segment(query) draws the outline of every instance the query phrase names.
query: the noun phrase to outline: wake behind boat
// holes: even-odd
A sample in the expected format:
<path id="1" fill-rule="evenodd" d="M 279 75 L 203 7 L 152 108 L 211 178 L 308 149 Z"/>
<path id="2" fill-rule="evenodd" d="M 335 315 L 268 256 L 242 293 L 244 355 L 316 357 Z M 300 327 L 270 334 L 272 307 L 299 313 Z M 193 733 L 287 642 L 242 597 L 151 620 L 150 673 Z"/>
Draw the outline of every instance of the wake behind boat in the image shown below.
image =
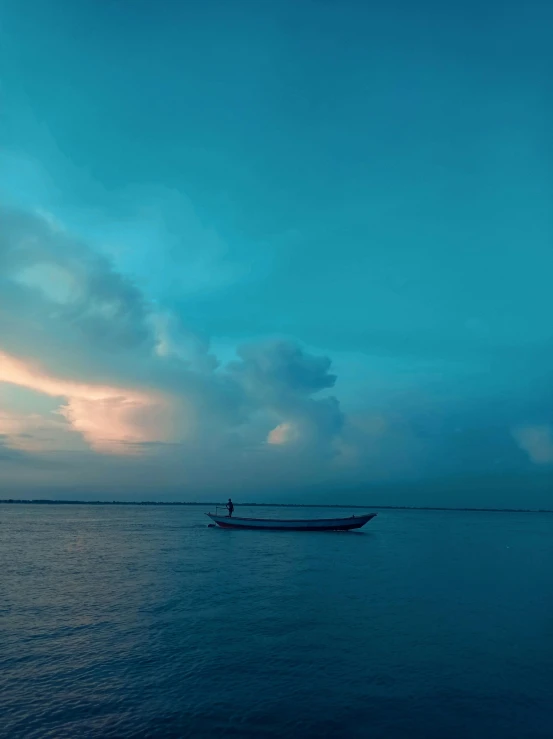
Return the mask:
<path id="1" fill-rule="evenodd" d="M 207 513 L 206 515 L 221 528 L 244 529 L 288 530 L 297 531 L 343 531 L 359 529 L 378 514 L 371 513 L 343 518 L 315 519 L 263 519 L 239 517 Z"/>

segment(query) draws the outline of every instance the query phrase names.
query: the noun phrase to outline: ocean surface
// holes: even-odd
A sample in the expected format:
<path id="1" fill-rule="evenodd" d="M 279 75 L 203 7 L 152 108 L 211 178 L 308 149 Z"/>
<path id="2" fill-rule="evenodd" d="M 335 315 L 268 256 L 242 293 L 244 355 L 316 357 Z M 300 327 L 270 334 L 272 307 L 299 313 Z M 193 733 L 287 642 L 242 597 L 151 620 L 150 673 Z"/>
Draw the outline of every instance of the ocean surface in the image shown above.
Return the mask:
<path id="1" fill-rule="evenodd" d="M 553 514 L 514 513 L 383 511 L 359 533 L 325 533 L 230 531 L 208 528 L 202 507 L 73 506 L 1 505 L 0 510 L 0 736 L 16 737 L 332 737 L 550 739 L 553 735 Z M 298 510 L 260 508 L 257 514 L 298 517 Z M 299 515 L 326 517 L 329 512 L 305 508 Z"/>

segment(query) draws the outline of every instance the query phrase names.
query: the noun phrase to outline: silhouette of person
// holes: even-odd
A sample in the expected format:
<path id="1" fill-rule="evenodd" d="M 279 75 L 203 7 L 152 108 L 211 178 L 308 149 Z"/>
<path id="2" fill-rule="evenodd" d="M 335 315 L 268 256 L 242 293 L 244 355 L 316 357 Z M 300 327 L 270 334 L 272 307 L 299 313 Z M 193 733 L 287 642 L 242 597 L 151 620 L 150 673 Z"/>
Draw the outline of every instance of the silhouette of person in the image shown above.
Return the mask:
<path id="1" fill-rule="evenodd" d="M 226 506 L 229 512 L 229 517 L 233 517 L 232 516 L 234 509 L 234 505 L 230 497 Z"/>

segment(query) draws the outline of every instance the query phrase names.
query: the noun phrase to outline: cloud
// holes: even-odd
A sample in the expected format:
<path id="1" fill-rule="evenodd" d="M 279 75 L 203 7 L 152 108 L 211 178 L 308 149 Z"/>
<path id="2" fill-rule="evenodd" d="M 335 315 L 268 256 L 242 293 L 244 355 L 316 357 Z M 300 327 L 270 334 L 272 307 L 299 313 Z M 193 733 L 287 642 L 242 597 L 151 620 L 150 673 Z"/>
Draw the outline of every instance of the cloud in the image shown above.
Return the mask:
<path id="1" fill-rule="evenodd" d="M 46 451 L 71 448 L 71 442 L 68 438 L 69 430 L 64 420 L 60 417 L 53 414 L 46 416 L 36 413 L 22 413 L 12 412 L 0 408 L 0 435 L 5 446 L 11 449 L 31 453 L 40 453 Z"/>
<path id="2" fill-rule="evenodd" d="M 534 464 L 539 465 L 546 465 L 553 464 L 553 426 L 544 424 L 542 425 L 529 425 L 519 427 L 513 430 L 513 436 L 522 450 L 524 450 Z"/>
<path id="3" fill-rule="evenodd" d="M 98 384 L 80 383 L 49 375 L 38 366 L 0 351 L 0 381 L 29 389 L 50 396 L 60 398 L 61 404 L 58 412 L 69 422 L 72 429 L 82 435 L 89 445 L 96 450 L 111 453 L 132 451 L 131 443 L 165 440 L 163 416 L 167 401 L 161 394 Z M 13 444 L 29 448 L 22 431 L 32 429 L 37 423 L 36 415 L 25 417 L 3 416 L 4 433 L 14 440 Z"/>
<path id="4" fill-rule="evenodd" d="M 242 389 L 249 403 L 263 408 L 274 416 L 278 423 L 269 432 L 267 441 L 276 446 L 299 446 L 303 449 L 329 454 L 332 440 L 342 427 L 343 417 L 338 400 L 332 396 L 320 398 L 310 397 L 335 386 L 336 376 L 330 373 L 331 363 L 330 358 L 307 353 L 298 343 L 282 340 L 274 340 L 239 347 L 237 351 L 239 359 L 228 364 L 229 374 Z"/>
<path id="5" fill-rule="evenodd" d="M 229 368 L 240 382 L 253 394 L 271 399 L 294 396 L 306 396 L 334 386 L 337 376 L 330 374 L 331 358 L 311 355 L 305 352 L 297 342 L 275 340 L 257 344 L 250 344 L 237 348 L 240 361 L 229 364 Z"/>
<path id="6" fill-rule="evenodd" d="M 149 322 L 152 328 L 155 344 L 155 352 L 157 356 L 168 359 L 175 358 L 185 363 L 189 367 L 199 372 L 209 372 L 216 369 L 219 364 L 216 357 L 209 352 L 209 343 L 203 340 L 184 326 L 182 321 L 177 315 L 167 310 L 163 311 L 155 310 L 149 314 Z"/>
<path id="7" fill-rule="evenodd" d="M 47 477 L 54 485 L 79 481 L 85 469 L 88 482 L 100 489 L 139 489 L 216 491 L 223 486 L 237 491 L 289 488 L 318 483 L 331 485 L 436 476 L 471 470 L 523 469 L 530 457 L 537 465 L 551 462 L 551 427 L 528 428 L 519 422 L 526 407 L 511 406 L 501 413 L 496 406 L 470 405 L 463 378 L 440 387 L 434 368 L 425 388 L 421 387 L 424 377 L 382 393 L 370 392 L 370 408 L 354 397 L 346 414 L 335 394 L 336 376 L 329 356 L 308 351 L 297 341 L 272 338 L 233 347 L 235 359 L 222 364 L 213 353 L 209 340 L 191 331 L 181 313 L 162 301 L 151 301 L 90 244 L 73 236 L 47 215 L 2 209 L 0 219 L 0 458 L 10 461 L 11 474 L 22 461 L 52 455 L 67 473 L 51 468 Z M 37 479 L 21 467 L 19 481 Z M 5 387 L 22 389 L 18 399 Z"/>
<path id="8" fill-rule="evenodd" d="M 278 425 L 269 432 L 267 439 L 268 443 L 274 445 L 284 445 L 292 442 L 298 438 L 298 431 L 294 425 L 288 422 L 285 422 Z"/>
<path id="9" fill-rule="evenodd" d="M 128 280 L 114 270 L 109 260 L 92 250 L 87 244 L 68 233 L 43 215 L 0 207 L 0 272 L 3 290 L 0 299 L 1 328 L 6 327 L 2 333 L 6 335 L 10 327 L 25 325 L 33 334 L 39 329 L 55 336 L 56 327 L 63 326 L 66 334 L 92 341 L 96 347 L 104 347 L 111 351 L 140 345 L 151 340 L 151 333 L 147 324 L 148 306 L 139 290 Z M 36 322 L 40 315 L 40 327 Z"/>
<path id="10" fill-rule="evenodd" d="M 66 404 L 60 407 L 60 413 L 70 423 L 74 430 L 80 433 L 94 450 L 106 453 L 134 453 L 139 448 L 135 445 L 152 442 L 160 442 L 167 438 L 163 404 L 150 398 L 141 397 L 131 394 L 103 398 L 69 397 Z"/>
<path id="11" fill-rule="evenodd" d="M 40 364 L 0 351 L 0 381 L 54 398 L 59 402 L 57 414 L 67 422 L 67 428 L 61 427 L 58 419 L 46 421 L 41 426 L 58 431 L 68 430 L 80 434 L 90 447 L 98 452 L 121 454 L 138 453 L 147 445 L 154 443 L 179 444 L 189 442 L 203 445 L 204 451 L 225 448 L 232 435 L 243 442 L 245 449 L 264 444 L 274 419 L 282 419 L 283 428 L 294 429 L 286 435 L 286 443 L 321 451 L 340 429 L 342 417 L 337 400 L 331 397 L 318 400 L 308 397 L 309 392 L 331 384 L 333 378 L 325 376 L 329 363 L 300 351 L 291 351 L 291 344 L 273 343 L 256 348 L 256 365 L 265 368 L 266 380 L 256 373 L 255 384 L 245 380 L 252 371 L 252 359 L 238 361 L 216 373 L 191 371 L 187 363 L 171 367 L 170 373 L 162 371 L 156 376 L 163 389 L 143 389 L 121 385 L 76 381 L 46 371 Z M 35 434 L 39 421 L 36 414 L 15 416 L 4 416 L 4 426 L 13 446 L 27 449 L 50 448 L 43 435 Z M 305 367 L 312 367 L 312 376 L 308 381 L 307 372 L 296 382 L 298 356 Z M 291 368 L 286 367 L 285 357 L 290 357 Z M 269 440 L 273 444 L 278 437 L 275 432 Z M 254 349 L 250 346 L 247 351 L 249 357 Z M 278 372 L 270 370 L 276 364 Z"/>

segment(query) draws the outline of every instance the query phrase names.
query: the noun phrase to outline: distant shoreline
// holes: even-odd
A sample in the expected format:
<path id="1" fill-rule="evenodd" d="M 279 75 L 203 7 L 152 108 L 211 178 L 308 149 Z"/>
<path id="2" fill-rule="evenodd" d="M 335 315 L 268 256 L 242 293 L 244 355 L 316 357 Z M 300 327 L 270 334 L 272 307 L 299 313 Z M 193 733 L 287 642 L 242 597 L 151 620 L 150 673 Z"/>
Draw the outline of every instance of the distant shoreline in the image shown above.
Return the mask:
<path id="1" fill-rule="evenodd" d="M 234 504 L 238 507 L 303 508 L 318 508 L 361 509 L 400 510 L 432 511 L 469 512 L 531 513 L 553 513 L 553 509 L 478 508 L 468 507 L 403 506 L 397 505 L 364 505 L 332 504 L 270 503 L 258 503 L 246 502 Z M 34 499 L 0 499 L 0 505 L 85 505 L 108 506 L 189 506 L 210 507 L 225 505 L 220 502 L 200 502 L 174 501 L 170 502 L 154 501 L 109 501 Z"/>

